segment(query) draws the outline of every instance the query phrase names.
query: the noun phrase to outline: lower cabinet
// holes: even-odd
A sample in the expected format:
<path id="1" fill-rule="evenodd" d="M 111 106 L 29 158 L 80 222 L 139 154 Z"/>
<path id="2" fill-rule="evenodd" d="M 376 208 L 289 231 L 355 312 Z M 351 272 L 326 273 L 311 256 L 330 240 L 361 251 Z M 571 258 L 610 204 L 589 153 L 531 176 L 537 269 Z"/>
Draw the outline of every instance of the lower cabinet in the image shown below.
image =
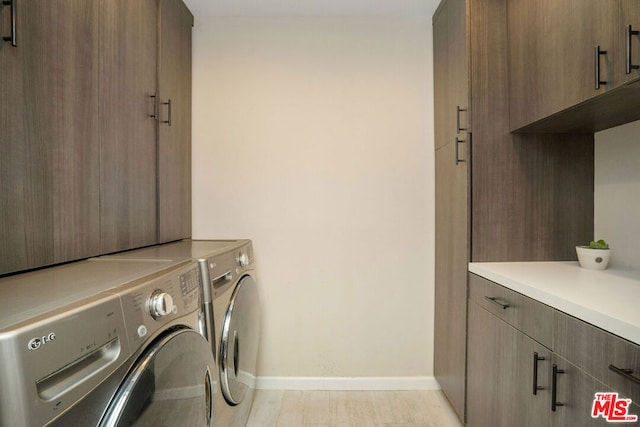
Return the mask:
<path id="1" fill-rule="evenodd" d="M 563 427 L 605 425 L 611 422 L 627 422 L 635 420 L 634 426 L 640 423 L 635 417 L 640 415 L 640 379 L 640 346 L 598 328 L 478 276 L 470 273 L 469 287 L 467 357 L 467 425 L 471 427 L 520 426 L 540 426 Z"/>
<path id="2" fill-rule="evenodd" d="M 469 301 L 469 356 L 467 368 L 467 426 L 544 426 L 548 417 L 550 402 L 550 383 L 551 351 L 472 301 Z"/>

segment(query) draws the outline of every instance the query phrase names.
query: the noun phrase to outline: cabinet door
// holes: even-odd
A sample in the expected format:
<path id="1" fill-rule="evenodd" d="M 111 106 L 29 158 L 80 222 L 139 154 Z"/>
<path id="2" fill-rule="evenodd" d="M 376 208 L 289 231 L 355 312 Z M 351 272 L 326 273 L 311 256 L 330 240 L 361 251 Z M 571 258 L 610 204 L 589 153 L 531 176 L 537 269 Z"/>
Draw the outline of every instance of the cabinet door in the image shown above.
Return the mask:
<path id="1" fill-rule="evenodd" d="M 98 1 L 62 0 L 54 2 L 19 2 L 17 10 L 17 48 L 3 42 L 0 48 L 0 136 L 0 170 L 2 197 L 0 224 L 3 238 L 0 247 L 0 274 L 99 254 L 100 238 L 99 208 L 98 65 Z M 3 23 L 8 22 L 9 7 L 1 7 Z"/>
<path id="2" fill-rule="evenodd" d="M 469 130 L 470 126 L 467 53 L 467 33 L 466 29 L 467 21 L 466 4 L 465 0 L 446 0 L 440 6 L 433 19 L 434 51 L 434 84 L 435 120 L 435 149 L 451 142 L 458 133 L 463 133 Z"/>
<path id="3" fill-rule="evenodd" d="M 434 98 L 434 116 L 435 138 L 435 148 L 437 149 L 450 142 L 453 134 L 453 122 L 452 109 L 453 101 L 450 95 L 450 67 L 449 63 L 450 59 L 449 50 L 449 1 L 443 1 L 434 16 L 433 23 Z"/>
<path id="4" fill-rule="evenodd" d="M 101 148 L 100 153 L 101 169 L 101 252 L 106 253 L 153 244 L 157 239 L 156 221 L 156 122 L 154 118 L 157 65 L 157 9 L 156 0 L 110 0 L 101 2 L 100 67 L 100 118 Z"/>
<path id="5" fill-rule="evenodd" d="M 25 143 L 26 131 L 23 121 L 24 92 L 22 74 L 22 65 L 23 51 L 11 46 L 8 42 L 0 42 L 0 206 L 0 231 L 2 235 L 0 242 L 0 274 L 21 270 L 29 266 L 27 251 L 26 230 L 27 218 L 25 217 L 27 205 L 24 191 L 27 175 L 26 161 L 27 149 Z M 4 35 L 8 35 L 5 24 L 9 22 L 9 8 L 0 5 L 0 30 Z M 24 10 L 17 21 L 24 23 Z M 22 50 L 22 39 L 19 44 Z"/>
<path id="6" fill-rule="evenodd" d="M 465 392 L 466 316 L 467 293 L 468 234 L 467 179 L 467 165 L 464 161 L 456 164 L 456 143 L 450 143 L 435 151 L 436 163 L 436 218 L 435 289 L 435 340 L 434 369 L 436 378 L 460 418 L 464 420 Z M 460 144 L 461 151 L 465 149 L 465 144 Z"/>
<path id="7" fill-rule="evenodd" d="M 468 115 L 466 111 L 458 112 L 458 107 L 468 111 L 466 28 L 466 2 L 462 0 L 446 0 L 440 6 L 433 20 L 434 40 L 434 58 L 436 162 L 436 201 L 435 336 L 434 370 L 436 378 L 460 419 L 464 421 L 465 405 L 465 378 L 467 279 L 466 274 L 468 258 L 468 226 L 467 141 Z M 456 137 L 463 142 L 456 143 Z"/>
<path id="8" fill-rule="evenodd" d="M 640 2 L 633 0 L 620 0 L 620 17 L 618 21 L 619 25 L 614 30 L 618 35 L 620 47 L 623 51 L 621 54 L 624 59 L 625 67 L 625 73 L 622 79 L 626 82 L 636 80 L 640 77 Z M 629 33 L 629 25 L 632 32 L 639 31 L 638 34 Z M 629 67 L 626 66 L 629 61 Z"/>
<path id="9" fill-rule="evenodd" d="M 612 391 L 610 388 L 563 358 L 554 354 L 552 362 L 561 373 L 556 374 L 556 402 L 560 402 L 553 413 L 553 424 L 548 424 L 555 427 L 594 426 L 608 425 L 606 419 L 601 416 L 593 419 L 592 415 L 593 405 L 596 393 L 607 393 Z M 637 404 L 629 405 L 628 414 L 640 416 L 640 408 Z M 621 394 L 618 398 L 625 398 Z M 548 407 L 551 408 L 551 400 Z"/>
<path id="10" fill-rule="evenodd" d="M 164 242 L 189 237 L 191 233 L 191 31 L 193 24 L 193 17 L 181 0 L 161 0 L 160 13 L 160 28 L 159 95 L 160 104 L 158 150 L 158 198 L 159 241 Z"/>
<path id="11" fill-rule="evenodd" d="M 620 40 L 614 28 L 620 27 L 618 2 L 595 0 L 513 0 L 508 3 L 510 95 L 511 99 L 510 120 L 512 129 L 517 129 L 525 125 L 571 107 L 614 88 L 622 83 L 624 59 L 620 57 Z M 601 86 L 596 90 L 596 63 L 599 63 Z M 596 59 L 596 46 L 607 52 Z"/>
<path id="12" fill-rule="evenodd" d="M 469 306 L 467 410 L 467 426 L 472 427 L 477 426 L 481 427 L 488 426 L 497 427 L 526 426 L 537 427 L 550 425 L 551 418 L 550 403 L 550 383 L 551 351 L 546 348 L 492 314 L 471 300 Z M 537 386 L 535 395 L 533 386 Z"/>

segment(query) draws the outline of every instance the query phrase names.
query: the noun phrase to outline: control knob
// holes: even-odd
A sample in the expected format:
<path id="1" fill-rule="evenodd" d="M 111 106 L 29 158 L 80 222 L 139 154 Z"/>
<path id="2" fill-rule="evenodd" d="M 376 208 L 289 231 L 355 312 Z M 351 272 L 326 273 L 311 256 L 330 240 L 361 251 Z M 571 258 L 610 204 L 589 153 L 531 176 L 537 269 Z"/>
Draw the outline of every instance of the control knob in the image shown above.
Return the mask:
<path id="1" fill-rule="evenodd" d="M 154 319 L 157 319 L 168 315 L 172 313 L 175 308 L 173 300 L 170 294 L 167 293 L 160 290 L 155 290 L 147 301 L 147 307 L 149 312 Z"/>
<path id="2" fill-rule="evenodd" d="M 249 264 L 249 258 L 247 254 L 242 252 L 238 255 L 237 260 L 237 262 L 240 267 L 247 267 Z"/>

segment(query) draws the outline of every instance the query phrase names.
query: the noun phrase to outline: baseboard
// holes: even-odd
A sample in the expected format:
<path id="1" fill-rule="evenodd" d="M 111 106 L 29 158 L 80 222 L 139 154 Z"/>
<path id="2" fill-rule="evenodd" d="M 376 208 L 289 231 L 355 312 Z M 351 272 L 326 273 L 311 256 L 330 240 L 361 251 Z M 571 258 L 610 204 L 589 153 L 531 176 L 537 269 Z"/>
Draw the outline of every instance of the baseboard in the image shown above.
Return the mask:
<path id="1" fill-rule="evenodd" d="M 256 388 L 264 390 L 390 390 L 394 391 L 407 390 L 439 390 L 440 388 L 434 377 L 428 376 L 424 377 L 256 377 Z"/>

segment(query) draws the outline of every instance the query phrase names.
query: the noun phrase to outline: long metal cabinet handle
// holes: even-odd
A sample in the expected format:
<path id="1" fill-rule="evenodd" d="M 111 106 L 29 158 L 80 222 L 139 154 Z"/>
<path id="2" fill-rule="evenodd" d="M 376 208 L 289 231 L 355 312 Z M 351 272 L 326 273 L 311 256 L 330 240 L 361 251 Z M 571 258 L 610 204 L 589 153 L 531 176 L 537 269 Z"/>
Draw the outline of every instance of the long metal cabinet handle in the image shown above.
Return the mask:
<path id="1" fill-rule="evenodd" d="M 608 366 L 610 370 L 637 384 L 640 384 L 640 378 L 637 377 L 633 375 L 633 371 L 632 369 L 624 368 L 619 368 L 615 366 L 612 363 Z"/>
<path id="2" fill-rule="evenodd" d="M 167 111 L 168 116 L 167 120 L 163 120 L 162 123 L 165 123 L 169 125 L 170 127 L 172 124 L 172 112 L 171 99 L 169 99 L 167 100 L 169 101 L 161 103 L 164 105 L 167 105 L 168 109 L 168 113 Z"/>
<path id="3" fill-rule="evenodd" d="M 462 128 L 461 125 L 460 113 L 462 112 L 466 112 L 469 110 L 461 108 L 460 106 L 456 106 L 456 133 L 460 133 L 461 131 L 465 131 L 469 129 L 467 128 Z"/>
<path id="4" fill-rule="evenodd" d="M 510 308 L 510 305 L 506 303 L 500 302 L 497 297 L 493 297 L 485 296 L 485 299 L 497 305 L 503 309 L 505 310 L 508 308 Z"/>
<path id="5" fill-rule="evenodd" d="M 545 390 L 543 386 L 538 386 L 538 362 L 540 361 L 544 361 L 546 357 L 540 357 L 537 352 L 534 352 L 533 355 L 533 395 L 537 395 L 537 391 L 541 390 Z"/>
<path id="6" fill-rule="evenodd" d="M 466 160 L 464 159 L 460 159 L 459 156 L 459 144 L 462 143 L 466 143 L 466 141 L 464 140 L 462 140 L 457 137 L 455 139 L 455 164 L 457 165 L 461 162 L 466 162 Z"/>
<path id="7" fill-rule="evenodd" d="M 17 47 L 16 26 L 16 4 L 17 0 L 2 0 L 2 5 L 10 5 L 10 15 L 11 27 L 10 36 L 4 36 L 3 41 L 10 42 L 12 46 Z"/>
<path id="8" fill-rule="evenodd" d="M 560 374 L 564 374 L 565 372 L 564 370 L 558 369 L 556 364 L 552 364 L 552 382 L 551 405 L 551 409 L 554 413 L 557 407 L 564 406 L 564 403 L 557 401 L 557 376 Z"/>
<path id="9" fill-rule="evenodd" d="M 632 65 L 632 37 L 635 35 L 639 35 L 640 31 L 632 29 L 632 25 L 627 25 L 626 49 L 626 74 L 631 74 L 632 70 L 640 69 L 640 65 Z"/>
<path id="10" fill-rule="evenodd" d="M 601 85 L 606 85 L 607 81 L 601 80 L 600 56 L 608 54 L 606 50 L 601 50 L 599 44 L 595 49 L 595 89 L 599 90 Z"/>

